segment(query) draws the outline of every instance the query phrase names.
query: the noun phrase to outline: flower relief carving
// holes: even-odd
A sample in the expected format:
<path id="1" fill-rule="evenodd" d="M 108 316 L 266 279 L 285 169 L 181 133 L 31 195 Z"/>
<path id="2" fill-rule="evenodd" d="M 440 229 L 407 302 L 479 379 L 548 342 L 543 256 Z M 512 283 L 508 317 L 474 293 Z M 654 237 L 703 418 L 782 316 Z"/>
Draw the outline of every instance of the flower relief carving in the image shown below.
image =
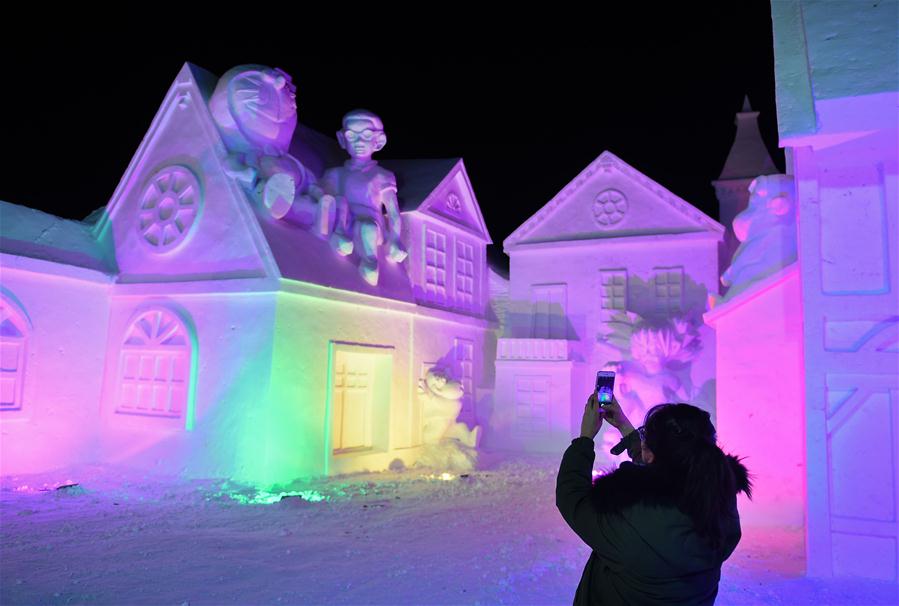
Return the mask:
<path id="1" fill-rule="evenodd" d="M 628 202 L 626 196 L 620 191 L 613 189 L 606 189 L 595 196 L 592 208 L 594 219 L 599 226 L 603 228 L 617 224 L 623 219 L 628 209 Z"/>
<path id="2" fill-rule="evenodd" d="M 446 208 L 451 212 L 455 214 L 460 214 L 462 211 L 462 205 L 460 197 L 454 192 L 450 192 L 447 197 L 445 203 Z"/>
<path id="3" fill-rule="evenodd" d="M 140 199 L 138 229 L 143 241 L 156 252 L 166 252 L 176 247 L 183 242 L 195 222 L 202 202 L 199 182 L 195 175 L 187 168 L 177 164 L 163 168 L 148 180 Z"/>

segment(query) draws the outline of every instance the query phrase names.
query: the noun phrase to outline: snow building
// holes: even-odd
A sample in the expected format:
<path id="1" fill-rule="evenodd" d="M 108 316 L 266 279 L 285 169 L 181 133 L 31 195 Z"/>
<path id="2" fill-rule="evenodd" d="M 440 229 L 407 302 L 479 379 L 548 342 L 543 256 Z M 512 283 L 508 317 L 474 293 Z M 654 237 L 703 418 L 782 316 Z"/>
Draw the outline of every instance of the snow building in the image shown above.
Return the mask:
<path id="1" fill-rule="evenodd" d="M 463 388 L 461 420 L 478 424 L 475 396 L 494 360 L 482 358 L 495 337 L 489 320 L 485 247 L 491 241 L 462 160 L 415 160 L 359 164 L 382 181 L 374 195 L 397 202 L 399 217 L 382 215 L 379 197 L 372 213 L 357 203 L 374 190 L 316 190 L 327 168 L 342 165 L 346 156 L 333 140 L 298 124 L 288 75 L 260 66 L 242 66 L 219 79 L 195 65 L 184 64 L 108 204 L 83 221 L 72 221 L 6 202 L 0 203 L 0 323 L 0 459 L 3 473 L 34 472 L 81 463 L 109 462 L 197 477 L 230 477 L 263 485 L 303 476 L 383 469 L 396 459 L 414 464 L 422 447 L 422 403 L 416 386 L 435 365 L 459 378 Z M 356 114 L 344 135 L 359 143 L 380 137 L 373 115 Z M 336 244 L 324 232 L 342 230 L 347 238 Z"/>

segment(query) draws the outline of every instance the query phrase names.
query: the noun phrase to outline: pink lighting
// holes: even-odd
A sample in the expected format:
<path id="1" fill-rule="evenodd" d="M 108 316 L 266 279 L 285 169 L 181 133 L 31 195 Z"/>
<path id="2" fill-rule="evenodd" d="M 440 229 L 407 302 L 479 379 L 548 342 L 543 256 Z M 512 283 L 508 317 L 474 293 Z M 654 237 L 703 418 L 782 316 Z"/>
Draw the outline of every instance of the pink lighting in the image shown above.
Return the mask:
<path id="1" fill-rule="evenodd" d="M 685 162 L 643 158 L 684 106 L 675 103 L 578 153 L 562 146 L 571 132 L 535 123 L 540 114 L 527 104 L 559 95 L 559 86 L 530 78 L 540 94 L 510 100 L 494 122 L 470 124 L 516 172 L 509 179 L 462 158 L 383 158 L 410 148 L 405 110 L 379 95 L 405 76 L 369 62 L 327 65 L 379 113 L 338 105 L 315 117 L 297 108 L 297 88 L 310 74 L 247 63 L 216 75 L 187 62 L 176 73 L 107 203 L 81 221 L 0 200 L 0 474 L 1 550 L 15 573 L 0 571 L 0 602 L 23 603 L 114 601 L 140 585 L 157 591 L 134 599 L 172 603 L 232 600 L 291 603 L 376 599 L 412 603 L 567 603 L 591 550 L 563 525 L 549 494 L 563 452 L 574 438 L 597 371 L 615 372 L 614 394 L 634 424 L 660 402 L 690 402 L 714 423 L 721 450 L 740 457 L 753 483 L 753 500 L 737 495 L 743 538 L 722 570 L 720 603 L 833 601 L 856 604 L 856 589 L 891 600 L 899 587 L 899 72 L 899 1 L 771 0 L 776 115 L 752 87 L 732 124 L 745 90 L 719 88 L 732 105 L 715 110 L 735 136 L 729 153 L 701 179 L 710 203 L 671 176 L 693 160 L 686 136 L 668 137 Z M 414 125 L 436 139 L 418 155 L 442 149 L 435 140 L 456 129 L 455 110 L 480 92 L 460 72 L 412 100 L 451 97 L 456 104 Z M 566 176 L 524 202 L 509 193 L 552 163 L 516 155 L 523 150 L 557 151 L 536 135 L 551 132 Z M 621 436 L 606 424 L 596 437 L 595 479 L 626 459 L 609 451 Z M 772 159 L 774 119 L 787 163 L 782 175 Z M 619 116 L 593 114 L 569 112 L 602 130 Z M 248 578 L 262 586 L 257 597 L 231 589 Z M 487 263 L 492 254 L 508 256 L 508 275 Z M 634 77 L 667 92 L 644 65 Z M 610 97 L 627 89 L 610 78 L 599 83 Z M 556 75 L 586 77 L 564 63 Z M 60 577 L 64 559 L 79 575 Z M 53 161 L 78 162 L 77 149 Z"/>
<path id="2" fill-rule="evenodd" d="M 28 358 L 28 344 L 30 327 L 22 311 L 16 306 L 4 295 L 0 295 L 0 360 L 0 410 L 16 410 L 22 408 L 22 394 Z"/>
<path id="3" fill-rule="evenodd" d="M 705 322 L 715 329 L 717 341 L 717 427 L 719 443 L 726 452 L 738 453 L 755 478 L 752 501 L 738 496 L 741 519 L 748 523 L 784 527 L 802 527 L 804 523 L 806 458 L 803 441 L 796 436 L 802 436 L 805 419 L 803 400 L 803 366 L 801 332 L 802 322 L 798 266 L 794 264 L 754 285 L 724 304 L 720 304 L 705 315 Z"/>
<path id="4" fill-rule="evenodd" d="M 284 71 L 254 65 L 235 67 L 218 80 L 194 65 L 183 66 L 107 207 L 89 223 L 66 220 L 1 202 L 3 238 L 2 361 L 2 473 L 42 472 L 69 465 L 111 462 L 186 477 L 230 477 L 265 487 L 302 477 L 386 468 L 396 460 L 408 466 L 424 458 L 467 469 L 475 464 L 481 422 L 473 406 L 486 383 L 482 354 L 492 334 L 486 315 L 486 246 L 490 240 L 462 161 L 406 161 L 390 169 L 377 167 L 371 155 L 385 145 L 384 125 L 371 112 L 350 112 L 340 132 L 355 168 L 327 167 L 342 149 L 308 149 L 294 136 L 297 123 L 293 86 Z M 284 206 L 301 208 L 310 222 L 281 221 L 271 210 Z M 416 195 L 397 201 L 397 173 Z M 453 396 L 432 384 L 438 368 L 444 383 L 459 386 Z M 429 390 L 418 392 L 419 381 L 428 381 Z M 386 222 L 378 219 L 385 207 L 391 216 Z"/>

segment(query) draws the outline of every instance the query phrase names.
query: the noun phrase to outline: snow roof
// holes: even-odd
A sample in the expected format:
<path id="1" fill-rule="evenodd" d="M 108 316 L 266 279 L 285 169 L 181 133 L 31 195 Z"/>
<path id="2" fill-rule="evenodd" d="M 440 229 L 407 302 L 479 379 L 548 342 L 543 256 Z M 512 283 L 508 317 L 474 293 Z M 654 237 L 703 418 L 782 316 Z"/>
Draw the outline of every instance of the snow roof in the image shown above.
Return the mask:
<path id="1" fill-rule="evenodd" d="M 737 128 L 736 135 L 724 166 L 718 180 L 722 180 L 754 178 L 761 175 L 774 174 L 779 172 L 769 154 L 760 133 L 757 120 L 759 112 L 751 110 L 748 99 L 745 97 L 742 111 L 736 114 L 735 121 Z"/>
<path id="2" fill-rule="evenodd" d="M 347 154 L 339 146 L 334 136 L 328 136 L 301 123 L 298 123 L 289 150 L 291 154 L 298 159 L 311 171 L 318 177 L 322 176 L 327 167 L 340 166 L 347 158 Z"/>
<path id="3" fill-rule="evenodd" d="M 397 178 L 398 195 L 402 211 L 417 210 L 421 205 L 458 163 L 461 158 L 447 158 L 445 159 L 412 159 L 384 160 L 379 162 L 383 167 L 394 172 Z"/>
<path id="4" fill-rule="evenodd" d="M 274 219 L 251 202 L 256 217 L 280 272 L 284 278 L 410 302 L 414 301 L 411 283 L 404 264 L 395 264 L 382 259 L 379 263 L 379 281 L 377 286 L 370 286 L 358 272 L 358 261 L 355 256 L 342 257 L 334 252 L 328 243 L 308 231 Z M 412 204 L 420 204 L 459 160 L 387 160 L 378 162 L 397 174 L 400 202 L 404 211 Z M 347 156 L 335 139 L 298 121 L 289 152 L 300 160 L 312 173 L 320 177 L 328 167 L 342 165 Z M 207 102 L 217 82 L 216 76 L 194 65 L 187 64 Z"/>
<path id="5" fill-rule="evenodd" d="M 508 236 L 502 244 L 507 251 L 516 246 L 537 243 L 608 238 L 637 235 L 676 234 L 690 232 L 708 232 L 721 239 L 725 230 L 721 224 L 606 150 L 546 204 Z M 620 223 L 625 229 L 595 229 L 592 212 L 593 192 L 611 185 L 618 187 L 635 187 L 643 189 L 642 215 L 629 211 L 640 218 L 640 229 L 627 228 L 625 220 Z"/>
<path id="6" fill-rule="evenodd" d="M 501 279 L 508 281 L 510 278 L 510 273 L 508 268 L 500 267 L 499 265 L 492 262 L 488 259 L 488 270 L 491 274 L 496 276 Z"/>
<path id="7" fill-rule="evenodd" d="M 379 281 L 377 286 L 370 286 L 358 273 L 356 257 L 344 258 L 335 253 L 326 242 L 307 231 L 274 219 L 257 209 L 257 217 L 283 277 L 296 280 L 410 302 L 414 301 L 412 287 L 404 264 L 394 264 L 382 258 L 379 263 Z M 415 210 L 441 182 L 457 163 L 459 159 L 419 160 L 390 160 L 378 161 L 381 165 L 397 175 L 401 211 Z M 290 149 L 305 162 L 320 162 L 328 166 L 339 165 L 344 155 L 335 142 L 330 147 L 327 137 L 304 126 L 305 132 L 299 130 Z M 335 149 L 340 155 L 340 162 L 334 162 Z M 313 164 L 308 167 L 319 174 L 318 166 Z M 329 158 L 323 161 L 323 154 Z"/>
<path id="8" fill-rule="evenodd" d="M 270 247 L 281 274 L 284 278 L 409 302 L 414 301 L 411 283 L 404 265 L 390 262 L 379 254 L 379 280 L 376 286 L 369 285 L 360 275 L 358 269 L 358 260 L 356 256 L 342 257 L 332 250 L 328 242 L 317 237 L 309 231 L 273 218 L 253 204 L 258 222 Z"/>
<path id="9" fill-rule="evenodd" d="M 274 219 L 249 198 L 245 197 L 259 226 L 280 274 L 284 278 L 410 302 L 414 301 L 412 286 L 404 265 L 381 260 L 379 282 L 374 288 L 359 275 L 357 257 L 344 258 L 335 253 L 326 241 L 303 229 Z M 120 185 L 107 206 L 93 213 L 84 221 L 73 221 L 15 204 L 0 203 L 0 250 L 11 254 L 40 258 L 114 274 L 119 273 L 111 238 L 98 237 L 112 218 L 109 213 L 120 196 Z M 455 159 L 384 160 L 382 164 L 397 175 L 401 210 L 416 210 L 462 161 Z M 319 177 L 327 167 L 342 165 L 347 156 L 335 139 L 298 123 L 289 151 Z M 162 106 L 174 100 L 182 89 L 190 90 L 193 85 L 205 102 L 198 117 L 209 124 L 208 131 L 219 146 L 217 130 L 207 107 L 218 80 L 215 75 L 197 66 L 187 63 L 182 67 Z M 153 138 L 148 135 L 134 156 L 138 159 Z M 154 137 L 164 135 L 153 132 Z"/>
<path id="10" fill-rule="evenodd" d="M 899 53 L 899 39 L 896 35 L 896 2 L 823 2 L 812 0 L 797 0 L 792 2 L 771 2 L 774 50 L 775 85 L 778 128 L 781 146 L 785 146 L 785 140 L 846 130 L 870 131 L 885 128 L 896 128 L 896 103 L 899 81 L 896 76 Z M 860 110 L 858 106 L 845 110 L 848 115 L 828 115 L 828 100 L 853 99 L 857 101 L 866 97 L 873 101 L 869 111 Z"/>
<path id="11" fill-rule="evenodd" d="M 396 174 L 401 211 L 405 213 L 419 213 L 460 228 L 489 245 L 492 241 L 462 159 L 458 158 L 442 159 L 396 160 L 385 160 L 382 165 Z"/>
<path id="12" fill-rule="evenodd" d="M 34 209 L 6 202 L 0 201 L 0 252 L 43 260 L 95 270 L 108 274 L 114 274 L 117 270 L 113 252 L 105 249 L 103 245 L 92 236 L 92 224 L 79 221 L 65 219 Z"/>

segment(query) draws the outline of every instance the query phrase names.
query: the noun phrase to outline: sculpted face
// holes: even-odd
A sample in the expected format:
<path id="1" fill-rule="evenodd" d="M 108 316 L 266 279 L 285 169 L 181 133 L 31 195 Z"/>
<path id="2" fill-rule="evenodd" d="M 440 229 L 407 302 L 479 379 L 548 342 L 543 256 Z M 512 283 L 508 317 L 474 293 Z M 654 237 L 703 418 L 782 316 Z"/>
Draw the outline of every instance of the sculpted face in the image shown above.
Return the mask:
<path id="1" fill-rule="evenodd" d="M 232 102 L 239 115 L 249 120 L 266 121 L 276 124 L 281 124 L 289 121 L 296 116 L 296 90 L 289 75 L 279 69 L 267 69 L 261 70 L 249 70 L 235 77 L 231 85 L 232 93 Z"/>
<path id="2" fill-rule="evenodd" d="M 297 105 L 296 102 L 296 88 L 293 84 L 289 75 L 280 70 L 276 69 L 267 73 L 265 78 L 271 85 L 274 98 L 271 104 L 271 112 L 267 114 L 273 121 L 281 123 L 289 121 L 296 116 Z"/>
<path id="3" fill-rule="evenodd" d="M 386 136 L 380 128 L 370 120 L 364 119 L 352 119 L 344 122 L 342 131 L 337 136 L 341 147 L 345 149 L 353 159 L 362 160 L 367 160 L 376 152 L 383 148 L 386 143 Z"/>
<path id="4" fill-rule="evenodd" d="M 227 146 L 232 150 L 248 151 L 252 149 L 275 155 L 281 155 L 288 150 L 297 122 L 296 90 L 289 75 L 282 70 L 254 64 L 234 67 L 221 77 L 210 100 L 210 109 L 218 126 L 225 137 Z"/>
<path id="5" fill-rule="evenodd" d="M 446 399 L 457 400 L 463 397 L 464 391 L 460 382 L 450 379 L 444 370 L 436 369 L 431 369 L 426 376 L 426 381 L 428 388 L 433 394 Z"/>
<path id="6" fill-rule="evenodd" d="M 433 392 L 438 393 L 442 392 L 447 382 L 447 377 L 441 373 L 429 372 L 426 379 L 429 387 Z"/>
<path id="7" fill-rule="evenodd" d="M 291 131 L 295 128 L 296 118 L 296 89 L 293 85 L 288 74 L 276 69 L 263 72 L 254 92 L 250 86 L 245 91 L 244 117 L 260 132 L 277 136 L 284 124 L 290 124 Z"/>
<path id="8" fill-rule="evenodd" d="M 738 240 L 742 242 L 747 240 L 751 236 L 750 232 L 765 232 L 770 226 L 779 225 L 786 225 L 794 221 L 793 213 L 794 207 L 792 189 L 792 181 L 787 177 L 777 175 L 757 177 L 749 186 L 750 198 L 747 208 L 735 217 L 733 223 L 734 232 Z"/>

